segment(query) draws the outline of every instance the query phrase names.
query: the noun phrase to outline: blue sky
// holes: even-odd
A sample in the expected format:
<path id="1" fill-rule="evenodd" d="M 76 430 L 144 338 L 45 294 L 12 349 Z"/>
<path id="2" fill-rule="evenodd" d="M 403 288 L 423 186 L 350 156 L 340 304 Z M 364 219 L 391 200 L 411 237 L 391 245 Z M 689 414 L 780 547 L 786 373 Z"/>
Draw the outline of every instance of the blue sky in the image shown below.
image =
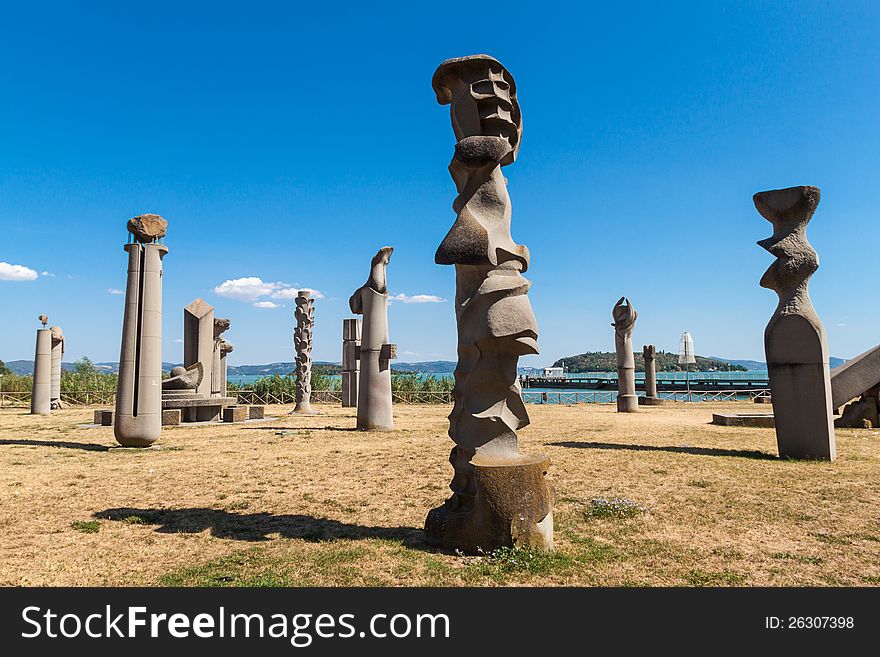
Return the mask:
<path id="1" fill-rule="evenodd" d="M 823 198 L 808 233 L 822 263 L 810 286 L 813 301 L 826 326 L 831 354 L 848 358 L 879 342 L 880 309 L 872 299 L 880 142 L 880 4 L 868 2 L 594 3 L 215 3 L 4 3 L 0 8 L 0 262 L 36 271 L 37 277 L 0 264 L 0 359 L 32 358 L 37 314 L 46 313 L 65 330 L 69 359 L 118 360 L 123 296 L 107 291 L 124 288 L 126 219 L 147 211 L 169 219 L 164 282 L 164 360 L 181 359 L 182 307 L 200 295 L 232 320 L 233 364 L 291 360 L 293 303 L 280 290 L 303 286 L 318 290 L 314 358 L 338 361 L 348 297 L 366 278 L 371 256 L 385 243 L 396 247 L 388 272 L 391 294 L 440 298 L 426 303 L 392 303 L 391 331 L 402 361 L 455 359 L 454 270 L 433 264 L 433 253 L 453 221 L 454 187 L 446 169 L 455 144 L 447 108 L 437 105 L 430 84 L 434 69 L 445 58 L 485 52 L 499 58 L 516 77 L 525 128 L 518 161 L 505 169 L 513 205 L 513 236 L 532 250 L 530 297 L 539 322 L 542 354 L 522 361 L 535 366 L 588 350 L 613 350 L 611 307 L 626 294 L 640 313 L 633 340 L 676 351 L 682 330 L 693 333 L 697 354 L 763 359 L 763 330 L 777 299 L 757 282 L 773 258 L 754 243 L 772 232 L 750 202 L 755 191 L 803 184 L 820 186 Z M 266 286 L 226 284 L 241 278 L 259 278 Z"/>

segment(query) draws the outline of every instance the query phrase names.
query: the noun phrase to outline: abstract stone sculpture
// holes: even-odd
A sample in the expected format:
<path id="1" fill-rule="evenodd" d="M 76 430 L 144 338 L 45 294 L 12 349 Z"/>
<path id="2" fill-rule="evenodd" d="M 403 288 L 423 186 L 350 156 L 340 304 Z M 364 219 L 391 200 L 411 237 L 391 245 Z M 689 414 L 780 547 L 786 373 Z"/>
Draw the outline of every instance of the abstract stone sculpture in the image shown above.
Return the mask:
<path id="1" fill-rule="evenodd" d="M 205 396 L 211 396 L 215 345 L 215 321 L 214 308 L 202 299 L 198 298 L 184 308 L 184 365 L 188 366 L 199 362 L 203 365 L 205 374 L 197 389 L 198 394 Z"/>
<path id="2" fill-rule="evenodd" d="M 343 319 L 342 377 L 342 407 L 357 407 L 359 369 L 359 353 L 361 337 L 361 319 Z"/>
<path id="3" fill-rule="evenodd" d="M 644 397 L 638 397 L 638 403 L 644 405 L 663 405 L 663 400 L 659 398 L 657 392 L 656 369 L 656 349 L 654 345 L 643 345 L 643 353 L 645 377 L 645 391 L 646 393 Z"/>
<path id="4" fill-rule="evenodd" d="M 371 272 L 366 283 L 350 296 L 349 305 L 353 314 L 363 314 L 361 345 L 359 352 L 360 364 L 360 378 L 358 386 L 357 425 L 358 430 L 391 431 L 393 427 L 390 360 L 396 357 L 396 345 L 389 344 L 389 333 L 387 316 L 388 296 L 386 284 L 386 269 L 394 248 L 386 246 L 380 249 L 371 261 Z"/>
<path id="5" fill-rule="evenodd" d="M 51 410 L 52 348 L 52 329 L 46 328 L 48 317 L 41 315 L 39 319 L 44 327 L 37 329 L 31 401 L 31 414 L 49 415 Z"/>
<path id="6" fill-rule="evenodd" d="M 225 342 L 221 336 L 230 326 L 230 320 L 223 318 L 215 318 L 213 328 L 213 338 L 211 372 L 211 392 L 212 396 L 223 397 L 226 393 L 226 380 L 223 368 L 225 364 L 222 360 Z"/>
<path id="7" fill-rule="evenodd" d="M 835 427 L 867 428 L 876 428 L 880 419 L 880 400 L 877 393 L 880 388 L 880 346 L 876 346 L 831 370 L 830 375 L 832 395 L 832 408 L 842 416 L 834 421 Z M 857 397 L 857 401 L 846 404 Z"/>
<path id="8" fill-rule="evenodd" d="M 170 374 L 170 378 L 162 380 L 162 390 L 196 390 L 203 378 L 204 374 L 202 363 L 196 363 L 187 367 L 177 366 L 172 368 Z"/>
<path id="9" fill-rule="evenodd" d="M 621 297 L 614 306 L 612 313 L 613 319 L 612 325 L 615 330 L 615 339 L 618 385 L 617 408 L 618 412 L 638 412 L 638 401 L 635 388 L 635 362 L 632 343 L 632 334 L 637 317 L 637 312 L 626 297 Z"/>
<path id="10" fill-rule="evenodd" d="M 64 351 L 64 337 L 61 327 L 54 325 L 51 329 L 52 342 L 51 351 L 51 380 L 50 405 L 52 410 L 58 410 L 63 408 L 61 397 L 61 381 L 62 363 Z"/>
<path id="11" fill-rule="evenodd" d="M 169 250 L 164 244 L 151 241 L 142 231 L 133 233 L 135 241 L 125 245 L 129 258 L 116 403 L 114 418 L 114 434 L 120 444 L 127 447 L 148 447 L 159 437 L 161 431 L 162 329 L 162 259 Z"/>
<path id="12" fill-rule="evenodd" d="M 486 54 L 444 61 L 434 74 L 433 87 L 440 104 L 451 104 L 452 125 L 457 141 L 449 170 L 459 193 L 452 206 L 458 217 L 435 254 L 435 263 L 455 265 L 458 354 L 449 435 L 455 444 L 449 458 L 454 470 L 451 498 L 428 514 L 425 525 L 428 543 L 469 552 L 515 546 L 553 549 L 553 491 L 544 478 L 550 463 L 546 456 L 518 453 L 516 431 L 529 423 L 517 374 L 518 357 L 537 353 L 537 324 L 527 296 L 530 283 L 521 275 L 529 268 L 529 249 L 514 242 L 510 233 L 511 205 L 501 167 L 514 162 L 521 139 L 521 119 L 513 76 L 496 60 Z"/>
<path id="13" fill-rule="evenodd" d="M 753 198 L 756 210 L 775 227 L 773 236 L 757 243 L 777 258 L 760 279 L 760 286 L 777 291 L 779 303 L 766 328 L 764 337 L 779 455 L 784 458 L 823 459 L 834 460 L 836 450 L 833 423 L 828 350 L 823 326 L 813 307 L 808 292 L 808 280 L 818 267 L 818 257 L 806 238 L 806 227 L 820 200 L 820 191 L 817 187 L 803 186 L 756 193 Z"/>
<path id="14" fill-rule="evenodd" d="M 312 299 L 309 291 L 303 289 L 297 293 L 295 300 L 295 312 L 296 326 L 294 332 L 294 341 L 296 365 L 296 403 L 293 413 L 310 414 L 316 413 L 310 405 L 311 385 L 311 372 L 312 366 L 311 357 L 314 321 L 314 299 Z"/>

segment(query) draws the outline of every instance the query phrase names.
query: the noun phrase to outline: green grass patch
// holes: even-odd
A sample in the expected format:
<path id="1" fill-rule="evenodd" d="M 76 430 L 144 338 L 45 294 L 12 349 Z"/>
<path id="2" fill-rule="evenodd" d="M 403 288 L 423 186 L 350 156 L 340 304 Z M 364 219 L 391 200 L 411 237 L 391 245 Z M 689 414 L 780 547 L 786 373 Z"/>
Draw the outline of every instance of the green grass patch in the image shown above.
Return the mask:
<path id="1" fill-rule="evenodd" d="M 685 577 L 686 582 L 692 586 L 704 587 L 723 586 L 736 586 L 744 584 L 747 579 L 745 575 L 729 570 L 714 572 L 704 571 L 695 569 L 689 572 Z"/>
<path id="2" fill-rule="evenodd" d="M 123 523 L 131 525 L 143 525 L 148 523 L 145 518 L 138 515 L 131 515 L 122 519 Z"/>
<path id="3" fill-rule="evenodd" d="M 94 534 L 99 532 L 100 528 L 100 523 L 97 521 L 74 521 L 70 524 L 72 528 L 82 533 L 89 534 Z"/>
<path id="4" fill-rule="evenodd" d="M 628 499 L 616 497 L 614 498 L 595 498 L 583 506 L 583 515 L 588 518 L 607 519 L 624 519 L 633 518 L 649 511 L 647 507 L 643 506 L 638 503 Z"/>
<path id="5" fill-rule="evenodd" d="M 770 555 L 772 558 L 784 560 L 788 560 L 817 565 L 822 563 L 822 558 L 806 555 L 802 555 L 786 552 L 778 552 Z"/>

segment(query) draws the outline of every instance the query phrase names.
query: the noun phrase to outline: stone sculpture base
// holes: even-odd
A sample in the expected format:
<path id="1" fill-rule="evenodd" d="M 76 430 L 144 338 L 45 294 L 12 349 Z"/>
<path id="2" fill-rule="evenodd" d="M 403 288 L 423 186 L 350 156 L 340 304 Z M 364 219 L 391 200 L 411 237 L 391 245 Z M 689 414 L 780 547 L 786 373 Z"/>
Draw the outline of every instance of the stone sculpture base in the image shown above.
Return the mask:
<path id="1" fill-rule="evenodd" d="M 243 422 L 248 419 L 248 406 L 228 406 L 223 409 L 222 420 L 227 423 L 232 423 Z"/>
<path id="2" fill-rule="evenodd" d="M 473 509 L 464 512 L 449 510 L 447 503 L 430 511 L 425 522 L 426 539 L 429 544 L 470 553 L 487 552 L 503 547 L 528 547 L 545 550 L 553 550 L 553 506 L 556 494 L 545 478 L 550 462 L 548 456 L 520 454 L 505 458 L 475 458 L 472 462 L 477 489 Z"/>
<path id="3" fill-rule="evenodd" d="M 289 414 L 310 415 L 316 415 L 320 413 L 312 408 L 309 402 L 301 402 L 296 404 L 294 409 Z"/>
<path id="4" fill-rule="evenodd" d="M 717 413 L 716 413 L 714 413 L 712 424 L 727 426 L 752 427 L 765 428 L 773 428 L 775 425 L 774 415 L 766 413 L 758 414 Z"/>
<path id="5" fill-rule="evenodd" d="M 264 413 L 265 407 L 261 405 L 252 405 L 248 407 L 248 419 L 264 419 L 265 415 Z"/>
<path id="6" fill-rule="evenodd" d="M 618 395 L 617 400 L 617 412 L 638 412 L 639 401 L 637 396 L 633 395 Z"/>
<path id="7" fill-rule="evenodd" d="M 665 400 L 657 397 L 638 397 L 638 405 L 657 406 L 664 405 Z"/>
<path id="8" fill-rule="evenodd" d="M 237 397 L 216 397 L 204 396 L 188 391 L 165 391 L 162 400 L 162 410 L 180 409 L 182 423 L 216 421 L 220 420 L 224 408 L 237 404 Z"/>
<path id="9" fill-rule="evenodd" d="M 172 426 L 181 425 L 182 417 L 181 409 L 166 409 L 162 411 L 162 426 Z"/>

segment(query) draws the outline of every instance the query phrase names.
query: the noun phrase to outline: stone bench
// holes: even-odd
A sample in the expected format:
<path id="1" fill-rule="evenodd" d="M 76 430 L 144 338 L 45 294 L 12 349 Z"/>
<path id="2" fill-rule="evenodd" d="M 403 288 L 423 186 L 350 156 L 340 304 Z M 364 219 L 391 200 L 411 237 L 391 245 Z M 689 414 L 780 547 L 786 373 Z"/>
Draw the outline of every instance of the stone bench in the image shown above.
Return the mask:
<path id="1" fill-rule="evenodd" d="M 182 420 L 182 414 L 181 409 L 162 409 L 162 426 L 169 426 L 180 425 Z"/>
<path id="2" fill-rule="evenodd" d="M 713 413 L 713 424 L 725 426 L 775 428 L 775 422 L 774 415 L 769 413 L 755 414 L 719 413 Z"/>
<path id="3" fill-rule="evenodd" d="M 265 415 L 265 406 L 255 406 L 253 405 L 248 407 L 248 419 L 264 419 Z"/>
<path id="4" fill-rule="evenodd" d="M 94 424 L 104 426 L 113 426 L 113 417 L 114 411 L 104 409 L 94 410 Z"/>
<path id="5" fill-rule="evenodd" d="M 232 406 L 228 406 L 223 409 L 222 418 L 223 422 L 233 423 L 238 422 L 242 422 L 248 419 L 248 406 L 240 406 L 234 405 Z"/>

